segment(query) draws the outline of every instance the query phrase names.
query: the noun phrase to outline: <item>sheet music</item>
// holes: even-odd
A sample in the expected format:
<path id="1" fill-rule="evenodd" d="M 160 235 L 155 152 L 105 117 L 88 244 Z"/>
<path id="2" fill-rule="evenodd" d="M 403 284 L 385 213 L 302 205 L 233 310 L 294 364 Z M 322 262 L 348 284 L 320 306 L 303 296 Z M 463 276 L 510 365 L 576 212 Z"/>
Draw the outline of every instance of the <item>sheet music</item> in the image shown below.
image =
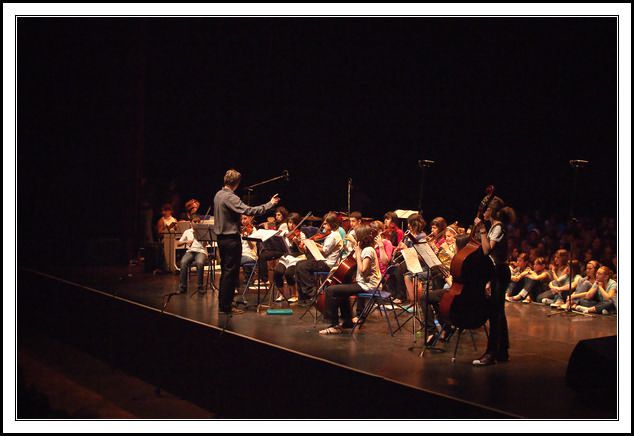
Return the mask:
<path id="1" fill-rule="evenodd" d="M 408 271 L 414 274 L 424 272 L 418 258 L 418 252 L 413 248 L 408 248 L 401 251 L 407 266 Z"/>
<path id="2" fill-rule="evenodd" d="M 305 239 L 304 242 L 305 246 L 317 261 L 321 260 L 325 261 L 326 260 L 319 249 L 316 245 L 315 241 L 309 239 Z"/>
<path id="3" fill-rule="evenodd" d="M 406 219 L 410 216 L 417 213 L 416 211 L 412 210 L 406 210 L 399 209 L 395 210 L 395 214 L 396 214 L 398 218 L 402 219 Z"/>
<path id="4" fill-rule="evenodd" d="M 430 246 L 428 242 L 424 242 L 419 244 L 414 245 L 414 249 L 421 257 L 427 266 L 430 268 L 438 266 L 442 266 L 442 264 Z"/>
<path id="5" fill-rule="evenodd" d="M 250 235 L 249 235 L 247 239 L 255 239 L 260 240 L 263 242 L 278 234 L 278 230 L 258 229 Z"/>

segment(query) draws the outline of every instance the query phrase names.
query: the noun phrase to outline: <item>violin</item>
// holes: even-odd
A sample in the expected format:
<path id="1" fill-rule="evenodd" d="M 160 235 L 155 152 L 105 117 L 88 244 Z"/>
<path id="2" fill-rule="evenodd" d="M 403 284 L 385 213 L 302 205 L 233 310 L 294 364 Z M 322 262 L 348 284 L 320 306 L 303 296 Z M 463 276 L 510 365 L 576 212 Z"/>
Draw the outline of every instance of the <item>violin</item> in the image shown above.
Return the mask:
<path id="1" fill-rule="evenodd" d="M 331 230 L 325 231 L 324 232 L 323 222 L 318 232 L 314 235 L 307 239 L 310 239 L 316 242 L 319 242 L 323 240 L 330 235 L 332 231 Z"/>
<path id="2" fill-rule="evenodd" d="M 250 235 L 253 231 L 254 226 L 251 223 L 245 226 L 242 226 L 241 232 L 241 236 L 244 237 L 246 237 Z"/>

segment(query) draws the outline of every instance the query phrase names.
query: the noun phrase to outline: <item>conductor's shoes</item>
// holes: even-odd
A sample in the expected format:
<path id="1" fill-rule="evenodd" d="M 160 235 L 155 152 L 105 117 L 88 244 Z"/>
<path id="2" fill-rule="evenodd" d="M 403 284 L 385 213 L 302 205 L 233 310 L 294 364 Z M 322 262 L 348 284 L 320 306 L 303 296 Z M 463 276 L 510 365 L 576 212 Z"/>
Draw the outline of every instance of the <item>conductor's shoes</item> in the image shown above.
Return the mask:
<path id="1" fill-rule="evenodd" d="M 509 355 L 508 350 L 500 350 L 496 355 L 496 361 L 501 362 L 508 362 L 509 360 Z"/>
<path id="2" fill-rule="evenodd" d="M 478 359 L 477 359 L 472 362 L 473 366 L 488 366 L 492 365 L 496 363 L 495 357 L 491 354 L 487 353 Z"/>

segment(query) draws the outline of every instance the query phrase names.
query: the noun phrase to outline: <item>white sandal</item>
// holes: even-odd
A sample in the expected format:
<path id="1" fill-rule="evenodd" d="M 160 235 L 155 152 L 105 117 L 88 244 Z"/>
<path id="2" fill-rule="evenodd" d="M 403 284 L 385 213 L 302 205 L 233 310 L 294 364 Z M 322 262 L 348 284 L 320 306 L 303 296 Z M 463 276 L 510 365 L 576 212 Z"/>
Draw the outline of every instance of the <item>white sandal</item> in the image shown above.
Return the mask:
<path id="1" fill-rule="evenodd" d="M 330 335 L 341 334 L 343 333 L 343 329 L 341 327 L 337 326 L 332 326 L 334 327 L 329 327 L 325 329 L 319 331 L 320 336 L 321 335 Z"/>

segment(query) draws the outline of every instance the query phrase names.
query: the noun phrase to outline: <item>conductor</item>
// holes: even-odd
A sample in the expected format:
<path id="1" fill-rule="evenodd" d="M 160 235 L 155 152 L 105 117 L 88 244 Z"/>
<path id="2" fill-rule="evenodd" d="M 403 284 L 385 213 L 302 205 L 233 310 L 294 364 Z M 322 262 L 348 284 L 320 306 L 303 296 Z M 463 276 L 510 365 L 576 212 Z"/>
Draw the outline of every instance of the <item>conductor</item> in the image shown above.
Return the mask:
<path id="1" fill-rule="evenodd" d="M 280 199 L 276 193 L 266 204 L 252 207 L 242 202 L 234 192 L 239 186 L 241 179 L 241 174 L 234 169 L 229 169 L 225 174 L 223 188 L 218 191 L 214 198 L 214 232 L 216 233 L 219 252 L 221 259 L 221 274 L 219 288 L 219 312 L 230 315 L 243 313 L 245 312 L 232 306 L 234 293 L 239 281 L 239 272 L 242 248 L 240 234 L 241 215 L 262 215 L 277 205 Z"/>

